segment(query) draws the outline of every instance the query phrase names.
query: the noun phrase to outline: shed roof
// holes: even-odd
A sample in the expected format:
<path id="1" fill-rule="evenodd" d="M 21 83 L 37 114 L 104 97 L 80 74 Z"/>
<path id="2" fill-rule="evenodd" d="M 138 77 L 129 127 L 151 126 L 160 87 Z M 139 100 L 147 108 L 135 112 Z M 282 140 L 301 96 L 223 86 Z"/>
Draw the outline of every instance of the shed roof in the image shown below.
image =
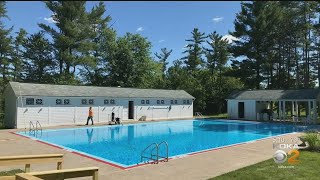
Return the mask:
<path id="1" fill-rule="evenodd" d="M 254 90 L 240 91 L 232 94 L 226 99 L 246 100 L 263 100 L 267 101 L 274 100 L 293 100 L 312 99 L 316 99 L 318 98 L 320 93 L 320 89 L 298 89 L 296 90 Z"/>
<path id="2" fill-rule="evenodd" d="M 85 86 L 63 85 L 42 84 L 28 83 L 10 82 L 10 86 L 13 90 L 16 96 L 50 96 L 77 97 L 81 96 L 88 97 L 103 97 L 126 98 L 131 98 L 135 97 L 142 98 L 190 98 L 194 99 L 194 97 L 183 90 L 175 90 L 153 89 L 143 89 L 131 88 L 109 87 Z"/>

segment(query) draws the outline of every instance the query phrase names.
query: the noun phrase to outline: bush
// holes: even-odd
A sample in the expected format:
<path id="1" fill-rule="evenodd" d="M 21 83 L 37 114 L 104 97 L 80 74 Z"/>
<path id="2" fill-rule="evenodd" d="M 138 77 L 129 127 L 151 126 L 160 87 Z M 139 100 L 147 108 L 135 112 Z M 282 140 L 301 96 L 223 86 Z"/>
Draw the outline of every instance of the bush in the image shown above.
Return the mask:
<path id="1" fill-rule="evenodd" d="M 314 132 L 307 132 L 306 135 L 302 136 L 300 139 L 303 141 L 307 142 L 309 146 L 308 149 L 309 150 L 315 151 L 313 150 L 319 151 L 320 149 L 320 135 L 318 133 Z"/>

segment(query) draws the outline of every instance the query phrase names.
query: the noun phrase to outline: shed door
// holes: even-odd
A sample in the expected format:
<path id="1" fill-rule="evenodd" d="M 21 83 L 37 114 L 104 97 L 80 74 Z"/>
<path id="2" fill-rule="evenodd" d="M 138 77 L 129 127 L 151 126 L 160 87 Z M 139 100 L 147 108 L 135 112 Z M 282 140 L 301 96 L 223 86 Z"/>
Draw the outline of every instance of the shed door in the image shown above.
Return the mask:
<path id="1" fill-rule="evenodd" d="M 128 119 L 134 119 L 134 101 L 129 101 L 129 105 L 128 103 L 129 108 Z"/>
<path id="2" fill-rule="evenodd" d="M 244 102 L 238 102 L 238 118 L 244 118 Z"/>

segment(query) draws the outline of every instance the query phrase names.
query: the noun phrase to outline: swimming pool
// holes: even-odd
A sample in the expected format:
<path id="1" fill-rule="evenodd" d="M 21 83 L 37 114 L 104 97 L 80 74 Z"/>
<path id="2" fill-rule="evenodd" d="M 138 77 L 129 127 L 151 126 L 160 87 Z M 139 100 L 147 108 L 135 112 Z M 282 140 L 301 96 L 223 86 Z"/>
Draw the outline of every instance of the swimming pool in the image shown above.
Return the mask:
<path id="1" fill-rule="evenodd" d="M 68 150 L 72 151 L 126 168 L 134 166 L 141 162 L 141 152 L 149 145 L 153 143 L 159 143 L 163 141 L 167 142 L 169 146 L 169 157 L 176 157 L 224 146 L 256 140 L 272 136 L 295 132 L 300 132 L 306 130 L 311 127 L 301 126 L 287 125 L 276 123 L 265 123 L 229 120 L 177 120 L 175 121 L 169 121 L 124 125 L 92 127 L 88 126 L 81 128 L 45 130 L 41 133 L 34 134 L 27 132 L 19 132 L 18 134 L 37 139 L 41 141 L 61 147 Z M 159 148 L 159 154 L 163 156 L 165 152 Z"/>

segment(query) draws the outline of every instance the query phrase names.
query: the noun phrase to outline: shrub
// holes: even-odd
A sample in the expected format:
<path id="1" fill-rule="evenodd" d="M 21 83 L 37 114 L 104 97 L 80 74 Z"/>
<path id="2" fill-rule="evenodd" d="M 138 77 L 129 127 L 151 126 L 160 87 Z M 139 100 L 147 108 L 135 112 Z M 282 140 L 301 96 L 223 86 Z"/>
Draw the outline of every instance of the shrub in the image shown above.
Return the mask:
<path id="1" fill-rule="evenodd" d="M 308 132 L 303 136 L 302 135 L 301 140 L 307 142 L 309 146 L 308 149 L 309 150 L 320 150 L 320 135 L 318 133 L 312 132 Z"/>

